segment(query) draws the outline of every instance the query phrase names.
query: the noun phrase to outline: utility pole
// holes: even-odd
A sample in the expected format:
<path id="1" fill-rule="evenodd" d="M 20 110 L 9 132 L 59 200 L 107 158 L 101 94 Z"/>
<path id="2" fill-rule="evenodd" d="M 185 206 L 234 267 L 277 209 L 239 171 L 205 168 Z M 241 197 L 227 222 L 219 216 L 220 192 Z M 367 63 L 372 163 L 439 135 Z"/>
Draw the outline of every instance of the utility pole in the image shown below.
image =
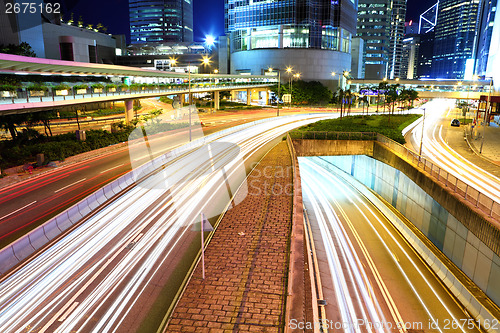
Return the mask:
<path id="1" fill-rule="evenodd" d="M 490 78 L 490 81 L 488 99 L 487 104 L 485 112 L 484 120 L 483 131 L 482 139 L 480 149 L 480 154 L 482 154 L 482 152 L 484 141 L 485 133 L 486 129 L 487 119 L 489 120 L 489 116 L 488 115 L 490 106 L 491 94 L 492 88 L 492 84 L 493 78 Z"/>
<path id="2" fill-rule="evenodd" d="M 422 108 L 424 111 L 422 123 L 421 139 L 420 143 L 419 154 L 419 161 L 421 161 L 422 153 L 423 142 L 424 128 L 425 120 L 426 108 Z"/>
<path id="3" fill-rule="evenodd" d="M 191 93 L 191 70 L 190 61 L 188 64 L 188 99 L 189 103 L 188 107 L 189 119 L 189 140 L 191 143 L 192 139 L 191 118 L 191 106 L 192 102 Z"/>

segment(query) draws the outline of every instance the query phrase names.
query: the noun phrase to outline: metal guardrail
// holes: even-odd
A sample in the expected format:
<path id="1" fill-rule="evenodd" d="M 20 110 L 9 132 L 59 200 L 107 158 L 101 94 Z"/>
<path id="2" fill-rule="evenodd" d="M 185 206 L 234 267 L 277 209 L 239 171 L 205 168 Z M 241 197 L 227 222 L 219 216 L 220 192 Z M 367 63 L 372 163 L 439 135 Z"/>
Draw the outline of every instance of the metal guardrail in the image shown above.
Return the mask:
<path id="1" fill-rule="evenodd" d="M 469 203 L 497 222 L 495 226 L 500 229 L 500 204 L 473 186 L 466 183 L 454 175 L 448 172 L 428 159 L 389 138 L 377 133 L 371 132 L 312 132 L 290 132 L 292 139 L 340 140 L 373 140 L 383 144 L 408 162 L 420 168 L 429 173 L 439 183 L 450 189 L 453 193 L 457 194 Z"/>
<path id="2" fill-rule="evenodd" d="M 340 132 L 318 131 L 311 131 L 305 132 L 291 131 L 289 136 L 293 139 L 304 139 L 327 140 L 377 140 L 377 133 L 373 132 Z"/>
<path id="3" fill-rule="evenodd" d="M 417 153 L 412 151 L 406 147 L 382 135 L 378 134 L 377 137 L 377 141 L 385 145 L 405 159 L 415 165 L 422 168 L 426 171 L 441 184 L 450 189 L 475 207 L 485 213 L 494 220 L 500 223 L 500 208 L 500 204 L 479 190 L 461 180 L 457 177 L 443 169 L 426 158 L 421 156 Z M 495 225 L 499 228 L 500 224 Z"/>

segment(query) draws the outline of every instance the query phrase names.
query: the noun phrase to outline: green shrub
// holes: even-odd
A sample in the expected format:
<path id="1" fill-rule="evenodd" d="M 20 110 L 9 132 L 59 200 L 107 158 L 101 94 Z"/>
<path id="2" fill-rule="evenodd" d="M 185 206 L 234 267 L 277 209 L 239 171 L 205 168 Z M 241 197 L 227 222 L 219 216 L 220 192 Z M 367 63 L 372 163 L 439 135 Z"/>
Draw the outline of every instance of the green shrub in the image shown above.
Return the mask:
<path id="1" fill-rule="evenodd" d="M 48 89 L 49 88 L 45 85 L 41 84 L 32 84 L 26 88 L 29 91 L 47 91 Z"/>
<path id="2" fill-rule="evenodd" d="M 372 115 L 368 116 L 348 116 L 341 118 L 324 120 L 301 127 L 295 131 L 293 131 L 293 137 L 297 138 L 303 135 L 309 138 L 308 132 L 375 132 L 386 136 L 397 142 L 404 144 L 405 140 L 401 132 L 406 126 L 420 117 L 420 115 Z M 346 135 L 346 140 L 350 135 Z"/>
<path id="3" fill-rule="evenodd" d="M 14 85 L 7 84 L 3 84 L 1 85 L 0 86 L 0 91 L 8 91 L 12 92 L 17 90 L 18 87 Z"/>
<path id="4" fill-rule="evenodd" d="M 69 85 L 61 83 L 61 84 L 54 86 L 53 87 L 54 90 L 69 90 L 72 88 Z"/>

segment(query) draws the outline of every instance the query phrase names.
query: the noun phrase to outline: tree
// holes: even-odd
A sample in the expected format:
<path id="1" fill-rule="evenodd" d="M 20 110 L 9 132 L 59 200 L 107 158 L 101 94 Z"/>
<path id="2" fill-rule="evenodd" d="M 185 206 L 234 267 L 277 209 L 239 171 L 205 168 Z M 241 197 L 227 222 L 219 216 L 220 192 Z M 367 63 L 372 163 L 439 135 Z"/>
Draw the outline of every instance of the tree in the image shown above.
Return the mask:
<path id="1" fill-rule="evenodd" d="M 50 110 L 51 111 L 36 112 L 29 114 L 29 117 L 27 121 L 26 121 L 28 126 L 30 127 L 36 124 L 41 122 L 44 126 L 45 135 L 48 136 L 53 136 L 50 125 L 50 121 L 58 118 L 57 116 L 57 112 Z"/>
<path id="2" fill-rule="evenodd" d="M 367 95 L 363 95 L 361 99 L 359 100 L 363 102 L 363 107 L 362 112 L 364 116 L 364 108 L 366 104 L 366 111 L 368 115 L 369 107 L 369 97 Z"/>
<path id="3" fill-rule="evenodd" d="M 13 115 L 8 115 L 0 116 L 0 128 L 2 128 L 8 130 L 11 135 L 13 141 L 16 141 L 18 139 L 19 133 L 17 130 L 17 126 L 18 126 L 25 122 L 28 118 L 27 114 L 11 114 Z"/>
<path id="4" fill-rule="evenodd" d="M 346 103 L 348 106 L 348 115 L 350 115 L 351 109 L 351 108 L 353 101 L 356 97 L 350 89 L 347 89 L 345 92 L 345 96 L 347 103 Z"/>
<path id="5" fill-rule="evenodd" d="M 345 91 L 341 88 L 339 88 L 336 93 L 336 97 L 340 105 L 340 117 L 342 120 L 343 114 L 343 108 L 345 95 Z"/>
<path id="6" fill-rule="evenodd" d="M 396 85 L 387 85 L 386 96 L 387 101 L 392 108 L 392 114 L 394 114 L 395 103 L 398 101 L 399 95 L 398 97 L 398 92 L 399 84 L 394 84 Z"/>
<path id="7" fill-rule="evenodd" d="M 294 82 L 292 90 L 293 90 L 293 99 L 294 103 L 299 104 L 321 104 L 326 103 L 331 100 L 332 94 L 330 90 L 324 85 L 317 81 L 310 81 L 308 82 L 300 80 L 295 82 Z M 280 100 L 285 93 L 290 93 L 289 85 L 281 85 L 279 96 Z M 276 85 L 271 88 L 272 91 L 277 94 L 278 90 L 278 86 Z"/>
<path id="8" fill-rule="evenodd" d="M 378 96 L 379 96 L 381 91 L 383 92 L 384 98 L 384 113 L 385 111 L 387 95 L 387 91 L 388 83 L 385 81 L 383 81 L 379 83 L 378 88 Z M 378 105 L 377 107 L 377 113 L 378 111 Z"/>
<path id="9" fill-rule="evenodd" d="M 411 106 L 412 109 L 414 105 L 414 101 L 418 99 L 419 97 L 419 92 L 413 89 L 409 89 L 408 91 L 407 89 L 407 97 L 409 102 Z"/>
<path id="10" fill-rule="evenodd" d="M 36 57 L 36 53 L 35 53 L 30 45 L 26 42 L 23 42 L 18 45 L 12 44 L 4 45 L 0 45 L 0 53 L 3 53 L 17 55 L 32 57 Z"/>

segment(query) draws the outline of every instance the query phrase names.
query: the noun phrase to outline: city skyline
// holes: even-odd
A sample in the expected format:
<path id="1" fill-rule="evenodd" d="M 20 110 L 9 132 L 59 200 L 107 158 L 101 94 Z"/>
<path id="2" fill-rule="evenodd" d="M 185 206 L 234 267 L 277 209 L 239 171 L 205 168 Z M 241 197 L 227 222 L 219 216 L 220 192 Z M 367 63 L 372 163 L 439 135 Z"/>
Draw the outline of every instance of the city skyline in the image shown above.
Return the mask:
<path id="1" fill-rule="evenodd" d="M 126 34 L 129 41 L 130 39 L 128 0 L 111 0 L 104 2 L 96 0 L 79 1 L 73 0 L 66 0 L 70 9 L 65 18 L 69 17 L 69 13 L 74 13 L 75 19 L 81 15 L 85 22 L 93 24 L 101 23 L 108 28 L 108 32 L 114 34 Z M 210 35 L 219 36 L 224 34 L 224 0 L 213 0 L 209 1 L 197 0 L 193 0 L 194 24 L 194 41 L 202 41 L 206 35 Z M 437 2 L 434 0 L 426 0 L 418 1 L 415 0 L 411 1 L 407 1 L 407 6 L 406 21 L 412 20 L 418 22 L 419 15 L 429 7 Z M 110 12 L 114 13 L 113 17 L 108 17 Z"/>

